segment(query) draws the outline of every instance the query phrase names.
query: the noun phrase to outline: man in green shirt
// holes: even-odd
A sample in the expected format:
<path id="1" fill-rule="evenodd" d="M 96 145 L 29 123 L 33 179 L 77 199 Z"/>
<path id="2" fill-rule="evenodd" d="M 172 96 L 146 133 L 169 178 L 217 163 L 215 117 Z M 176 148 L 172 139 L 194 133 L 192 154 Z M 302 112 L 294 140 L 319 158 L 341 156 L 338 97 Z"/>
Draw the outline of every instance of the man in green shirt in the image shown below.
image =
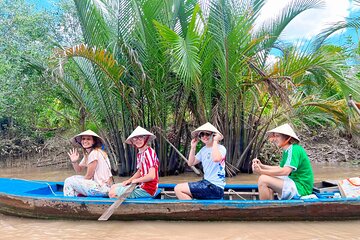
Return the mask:
<path id="1" fill-rule="evenodd" d="M 287 199 L 298 198 L 312 193 L 314 178 L 310 161 L 303 147 L 298 144 L 300 141 L 294 131 L 289 124 L 284 124 L 272 130 L 268 131 L 270 141 L 274 143 L 278 146 L 283 149 L 283 154 L 280 162 L 280 166 L 271 166 L 263 164 L 258 159 L 254 159 L 252 166 L 254 172 L 260 175 L 258 182 L 259 196 L 260 200 L 273 200 L 274 192 L 278 193 L 278 199 Z"/>

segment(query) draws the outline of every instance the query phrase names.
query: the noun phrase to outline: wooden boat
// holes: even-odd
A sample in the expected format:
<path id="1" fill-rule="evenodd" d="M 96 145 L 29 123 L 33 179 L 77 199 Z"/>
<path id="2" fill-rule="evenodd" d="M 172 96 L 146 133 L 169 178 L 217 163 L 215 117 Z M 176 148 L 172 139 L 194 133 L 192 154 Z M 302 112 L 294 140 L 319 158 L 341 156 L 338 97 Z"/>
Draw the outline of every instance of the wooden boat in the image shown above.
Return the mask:
<path id="1" fill-rule="evenodd" d="M 174 184 L 160 184 L 158 194 L 153 198 L 127 199 L 113 214 L 109 220 L 188 220 L 211 221 L 238 220 L 242 221 L 255 220 L 328 220 L 360 219 L 360 198 L 333 198 L 333 192 L 320 191 L 315 193 L 319 199 L 289 200 L 255 200 L 258 195 L 256 185 L 226 185 L 224 200 L 178 200 L 172 196 Z M 0 213 L 16 216 L 49 219 L 97 219 L 116 199 L 97 197 L 64 197 L 62 191 L 63 183 L 4 178 L 0 178 Z"/>

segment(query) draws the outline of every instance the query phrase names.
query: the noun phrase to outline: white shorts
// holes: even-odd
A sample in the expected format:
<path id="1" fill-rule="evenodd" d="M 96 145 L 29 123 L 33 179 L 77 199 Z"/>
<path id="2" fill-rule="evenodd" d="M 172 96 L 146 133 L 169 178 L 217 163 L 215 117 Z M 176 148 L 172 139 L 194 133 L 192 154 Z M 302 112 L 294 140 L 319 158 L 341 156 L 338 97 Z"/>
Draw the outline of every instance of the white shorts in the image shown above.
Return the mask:
<path id="1" fill-rule="evenodd" d="M 106 185 L 106 184 L 102 186 L 96 182 L 92 180 L 85 179 L 84 176 L 76 175 L 72 176 L 65 179 L 64 184 L 63 190 L 64 196 L 74 197 L 75 196 L 82 196 L 103 197 L 107 196 L 110 189 L 110 187 Z"/>
<path id="2" fill-rule="evenodd" d="M 295 197 L 295 198 L 299 198 L 300 196 L 297 189 L 294 181 L 287 176 L 277 176 L 277 178 L 281 179 L 284 181 L 282 191 L 281 196 L 278 195 L 278 199 L 283 200 L 289 200 Z"/>

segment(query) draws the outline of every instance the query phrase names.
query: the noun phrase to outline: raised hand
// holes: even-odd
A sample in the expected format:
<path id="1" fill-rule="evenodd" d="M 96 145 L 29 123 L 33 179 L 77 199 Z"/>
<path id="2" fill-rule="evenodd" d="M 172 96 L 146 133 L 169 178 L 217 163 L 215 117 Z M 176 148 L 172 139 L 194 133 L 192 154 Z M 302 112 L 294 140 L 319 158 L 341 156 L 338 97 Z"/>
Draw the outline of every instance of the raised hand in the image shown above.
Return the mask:
<path id="1" fill-rule="evenodd" d="M 199 138 L 194 138 L 193 140 L 192 138 L 191 144 L 191 148 L 196 148 L 197 145 L 199 140 L 197 139 Z"/>
<path id="2" fill-rule="evenodd" d="M 72 148 L 74 149 L 69 149 L 71 150 L 67 153 L 70 158 L 71 162 L 73 162 L 73 163 L 79 160 L 79 154 L 77 150 L 78 149 Z"/>
<path id="3" fill-rule="evenodd" d="M 219 133 L 215 133 L 213 139 L 215 141 L 221 141 L 222 139 L 221 135 Z"/>

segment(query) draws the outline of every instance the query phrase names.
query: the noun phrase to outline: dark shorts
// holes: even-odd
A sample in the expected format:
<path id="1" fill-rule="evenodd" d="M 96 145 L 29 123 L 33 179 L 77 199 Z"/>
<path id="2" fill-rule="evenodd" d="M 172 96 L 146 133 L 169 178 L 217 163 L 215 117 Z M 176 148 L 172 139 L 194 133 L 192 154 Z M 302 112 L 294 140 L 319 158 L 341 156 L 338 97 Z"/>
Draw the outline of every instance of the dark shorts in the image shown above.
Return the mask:
<path id="1" fill-rule="evenodd" d="M 200 180 L 202 181 L 194 182 L 190 182 L 188 183 L 190 190 L 191 193 L 194 199 L 219 199 L 223 198 L 224 194 L 224 190 L 221 188 L 213 184 L 206 180 Z"/>

